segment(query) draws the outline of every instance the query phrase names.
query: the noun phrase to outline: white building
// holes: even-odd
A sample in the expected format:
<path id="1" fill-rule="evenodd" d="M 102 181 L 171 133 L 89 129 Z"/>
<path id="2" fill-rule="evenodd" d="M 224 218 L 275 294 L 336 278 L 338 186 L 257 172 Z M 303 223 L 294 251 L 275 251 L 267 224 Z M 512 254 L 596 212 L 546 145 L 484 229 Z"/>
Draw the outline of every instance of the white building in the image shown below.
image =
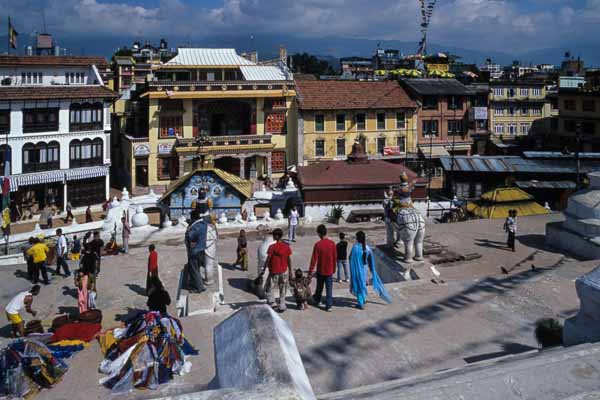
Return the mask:
<path id="1" fill-rule="evenodd" d="M 74 207 L 103 202 L 109 195 L 110 135 L 111 126 L 109 106 L 116 96 L 103 82 L 102 72 L 108 69 L 107 61 L 101 57 L 43 56 L 0 56 L 0 175 L 4 175 L 6 161 L 10 160 L 10 177 L 11 199 L 34 212 L 53 202 L 61 209 L 69 200 Z"/>

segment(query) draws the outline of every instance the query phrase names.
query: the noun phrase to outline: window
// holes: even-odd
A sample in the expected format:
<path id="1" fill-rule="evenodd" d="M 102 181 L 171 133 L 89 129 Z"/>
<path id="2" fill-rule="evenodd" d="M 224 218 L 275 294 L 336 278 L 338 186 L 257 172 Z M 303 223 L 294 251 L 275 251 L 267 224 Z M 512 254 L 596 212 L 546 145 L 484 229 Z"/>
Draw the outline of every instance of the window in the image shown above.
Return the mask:
<path id="1" fill-rule="evenodd" d="M 514 107 L 509 107 L 508 109 L 508 113 L 511 117 L 512 116 L 516 115 L 516 108 Z"/>
<path id="2" fill-rule="evenodd" d="M 27 84 L 32 84 L 32 76 L 31 72 L 27 72 L 27 76 L 26 81 Z"/>
<path id="3" fill-rule="evenodd" d="M 345 114 L 337 114 L 336 117 L 336 130 L 339 131 L 345 131 L 346 129 L 346 121 Z"/>
<path id="4" fill-rule="evenodd" d="M 529 95 L 529 91 L 528 88 L 521 88 L 520 91 L 520 96 L 525 97 L 527 97 Z"/>
<path id="5" fill-rule="evenodd" d="M 494 88 L 494 95 L 497 96 L 504 96 L 504 88 Z"/>
<path id="6" fill-rule="evenodd" d="M 504 114 L 504 109 L 501 107 L 495 107 L 494 111 L 494 115 L 499 116 L 505 115 Z"/>
<path id="7" fill-rule="evenodd" d="M 5 134 L 10 133 L 10 110 L 0 110 L 0 134 Z"/>
<path id="8" fill-rule="evenodd" d="M 160 157 L 157 159 L 158 175 L 158 180 L 173 180 L 178 178 L 179 172 L 179 163 L 178 158 L 174 157 Z"/>
<path id="9" fill-rule="evenodd" d="M 423 99 L 423 109 L 426 110 L 437 110 L 438 108 L 438 100 L 437 96 L 424 96 Z"/>
<path id="10" fill-rule="evenodd" d="M 436 120 L 425 120 L 423 121 L 422 122 L 423 132 L 423 136 L 426 137 L 432 136 L 433 137 L 437 137 L 438 135 L 438 121 Z"/>
<path id="11" fill-rule="evenodd" d="M 386 114 L 384 113 L 377 113 L 376 117 L 377 119 L 377 130 L 385 130 L 386 128 Z"/>
<path id="12" fill-rule="evenodd" d="M 541 116 L 542 114 L 542 108 L 538 107 L 535 107 L 531 108 L 531 114 L 534 116 Z"/>
<path id="13" fill-rule="evenodd" d="M 542 89 L 540 88 L 536 88 L 532 89 L 532 96 L 535 97 L 541 97 L 542 95 Z"/>
<path id="14" fill-rule="evenodd" d="M 583 134 L 594 134 L 595 132 L 595 127 L 594 122 L 590 121 L 586 121 L 588 122 L 582 122 L 581 126 L 581 130 Z"/>
<path id="15" fill-rule="evenodd" d="M 325 155 L 325 140 L 320 139 L 315 141 L 315 156 L 318 157 L 324 157 Z"/>
<path id="16" fill-rule="evenodd" d="M 521 109 L 521 115 L 524 116 L 528 116 L 529 112 L 529 111 L 528 107 L 524 106 Z"/>
<path id="17" fill-rule="evenodd" d="M 529 131 L 530 125 L 528 124 L 521 124 L 520 127 L 520 132 L 518 132 L 522 135 L 527 135 Z"/>
<path id="18" fill-rule="evenodd" d="M 359 130 L 365 130 L 366 128 L 366 115 L 363 113 L 358 113 L 360 114 L 356 114 L 355 118 L 356 122 L 356 129 Z"/>
<path id="19" fill-rule="evenodd" d="M 103 105 L 100 103 L 91 104 L 87 103 L 81 104 L 75 103 L 70 106 L 70 131 L 98 130 L 103 128 Z"/>
<path id="20" fill-rule="evenodd" d="M 386 146 L 386 138 L 384 137 L 378 137 L 377 140 L 377 154 L 382 155 L 384 154 L 384 150 Z"/>
<path id="21" fill-rule="evenodd" d="M 315 115 L 315 131 L 320 132 L 326 131 L 325 130 L 325 122 L 324 115 L 320 114 L 316 114 L 318 115 Z"/>
<path id="22" fill-rule="evenodd" d="M 161 115 L 160 120 L 159 137 L 162 138 L 175 137 L 179 137 L 183 136 L 183 115 Z"/>
<path id="23" fill-rule="evenodd" d="M 0 174 L 4 174 L 5 170 L 5 164 L 6 160 L 12 160 L 12 151 L 10 146 L 6 145 L 0 145 Z M 12 165 L 9 161 L 9 175 L 12 171 L 11 170 Z"/>
<path id="24" fill-rule="evenodd" d="M 397 114 L 396 112 L 396 129 L 405 129 L 406 127 L 406 114 L 402 112 L 398 112 Z"/>
<path id="25" fill-rule="evenodd" d="M 396 138 L 396 146 L 400 149 L 398 150 L 402 153 L 406 152 L 406 137 L 402 136 L 400 136 Z"/>
<path id="26" fill-rule="evenodd" d="M 495 134 L 503 134 L 504 132 L 504 124 L 495 124 L 494 129 Z"/>
<path id="27" fill-rule="evenodd" d="M 23 146 L 23 173 L 26 173 L 44 171 L 55 170 L 60 168 L 59 156 L 59 142 L 51 142 L 49 143 L 40 143 L 36 144 L 28 143 Z"/>
<path id="28" fill-rule="evenodd" d="M 565 110 L 572 111 L 576 111 L 576 104 L 575 100 L 567 99 L 565 99 L 564 102 L 564 106 Z"/>
<path id="29" fill-rule="evenodd" d="M 564 124 L 565 131 L 570 132 L 575 132 L 576 130 L 576 125 L 577 125 L 575 120 L 566 120 L 565 119 Z"/>
<path id="30" fill-rule="evenodd" d="M 449 120 L 448 123 L 448 135 L 462 135 L 462 121 L 460 120 Z"/>
<path id="31" fill-rule="evenodd" d="M 507 125 L 508 130 L 508 134 L 513 135 L 515 135 L 517 132 L 517 125 L 513 123 Z"/>
<path id="32" fill-rule="evenodd" d="M 266 120 L 266 133 L 273 134 L 285 134 L 286 117 L 285 113 L 273 113 L 267 115 Z"/>
<path id="33" fill-rule="evenodd" d="M 271 164 L 272 172 L 277 173 L 285 172 L 287 167 L 286 162 L 286 152 L 284 151 L 273 151 L 272 153 L 272 157 Z"/>
<path id="34" fill-rule="evenodd" d="M 27 73 L 23 72 L 21 74 L 21 83 L 22 85 L 26 84 L 26 74 Z"/>
<path id="35" fill-rule="evenodd" d="M 93 140 L 85 139 L 83 141 L 77 140 L 70 141 L 69 156 L 69 168 L 75 168 L 99 165 L 103 165 L 103 139 L 97 138 Z"/>
<path id="36" fill-rule="evenodd" d="M 336 154 L 338 157 L 342 157 L 346 155 L 346 147 L 345 149 L 346 144 L 346 140 L 343 138 L 338 138 L 336 141 Z"/>
<path id="37" fill-rule="evenodd" d="M 515 97 L 516 93 L 516 89 L 512 88 L 508 88 L 507 91 L 507 97 L 511 98 L 514 97 Z"/>
<path id="38" fill-rule="evenodd" d="M 23 132 L 26 133 L 41 132 L 58 131 L 58 116 L 59 112 L 58 108 L 53 108 L 49 109 L 27 109 L 23 110 Z"/>
<path id="39" fill-rule="evenodd" d="M 463 109 L 463 101 L 462 97 L 458 96 L 449 96 L 448 99 L 448 109 L 453 110 Z"/>
<path id="40" fill-rule="evenodd" d="M 595 112 L 596 110 L 595 101 L 593 100 L 584 100 L 583 103 L 583 111 L 586 112 Z"/>

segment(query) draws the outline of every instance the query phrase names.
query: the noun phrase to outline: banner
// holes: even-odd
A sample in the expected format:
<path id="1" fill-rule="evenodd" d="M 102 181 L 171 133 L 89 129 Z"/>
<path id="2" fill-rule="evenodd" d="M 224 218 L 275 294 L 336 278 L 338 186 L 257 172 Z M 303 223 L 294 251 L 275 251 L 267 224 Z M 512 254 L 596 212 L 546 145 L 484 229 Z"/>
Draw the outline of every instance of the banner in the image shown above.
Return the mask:
<path id="1" fill-rule="evenodd" d="M 10 17 L 8 17 L 8 36 L 10 45 L 13 49 L 17 49 L 17 39 L 18 33 L 15 29 L 11 22 Z"/>

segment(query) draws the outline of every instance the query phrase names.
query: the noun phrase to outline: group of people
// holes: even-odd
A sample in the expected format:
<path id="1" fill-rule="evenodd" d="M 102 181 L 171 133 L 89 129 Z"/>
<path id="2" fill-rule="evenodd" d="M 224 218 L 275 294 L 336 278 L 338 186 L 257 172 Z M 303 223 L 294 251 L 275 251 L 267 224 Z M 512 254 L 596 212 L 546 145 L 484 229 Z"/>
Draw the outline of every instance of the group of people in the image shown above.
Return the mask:
<path id="1" fill-rule="evenodd" d="M 288 285 L 292 287 L 297 308 L 305 310 L 309 303 L 318 307 L 323 299 L 323 290 L 325 290 L 324 302 L 325 310 L 330 311 L 333 306 L 333 277 L 337 271 L 337 281 L 342 283 L 341 270 L 345 276 L 343 282 L 350 280 L 349 289 L 356 296 L 358 309 L 364 309 L 367 298 L 367 287 L 369 270 L 371 273 L 373 289 L 385 302 L 391 302 L 391 299 L 378 275 L 372 250 L 366 243 L 366 234 L 360 230 L 356 235 L 356 242 L 352 247 L 349 257 L 347 253 L 348 243 L 343 232 L 338 235 L 340 239 L 337 244 L 328 237 L 326 225 L 318 225 L 316 232 L 319 239 L 314 245 L 307 275 L 299 268 L 292 273 L 292 250 L 289 244 L 293 240 L 283 241 L 283 231 L 277 227 L 272 233 L 274 243 L 269 246 L 267 252 L 267 257 L 257 278 L 254 282 L 258 289 L 263 287 L 267 303 L 279 312 L 287 311 L 286 298 Z M 277 286 L 279 293 L 279 299 L 276 305 L 274 298 L 274 290 Z M 311 290 L 312 279 L 316 279 L 316 286 L 314 295 Z M 265 281 L 263 277 L 268 270 L 268 276 Z M 238 249 L 240 244 L 238 239 Z"/>

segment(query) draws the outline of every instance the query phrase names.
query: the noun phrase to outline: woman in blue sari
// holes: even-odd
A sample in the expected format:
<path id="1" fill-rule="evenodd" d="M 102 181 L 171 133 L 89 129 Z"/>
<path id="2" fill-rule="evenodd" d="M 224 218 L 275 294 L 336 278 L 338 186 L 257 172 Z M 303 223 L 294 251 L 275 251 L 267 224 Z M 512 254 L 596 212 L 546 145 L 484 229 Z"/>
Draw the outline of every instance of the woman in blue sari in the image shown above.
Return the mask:
<path id="1" fill-rule="evenodd" d="M 375 267 L 374 256 L 370 247 L 366 243 L 366 236 L 363 231 L 359 231 L 356 235 L 357 242 L 353 247 L 350 254 L 350 273 L 351 277 L 350 290 L 357 298 L 358 304 L 358 308 L 362 310 L 366 302 L 368 292 L 367 288 L 368 270 L 370 270 L 372 275 L 372 283 L 374 291 L 385 301 L 391 304 L 391 298 L 378 275 Z"/>

